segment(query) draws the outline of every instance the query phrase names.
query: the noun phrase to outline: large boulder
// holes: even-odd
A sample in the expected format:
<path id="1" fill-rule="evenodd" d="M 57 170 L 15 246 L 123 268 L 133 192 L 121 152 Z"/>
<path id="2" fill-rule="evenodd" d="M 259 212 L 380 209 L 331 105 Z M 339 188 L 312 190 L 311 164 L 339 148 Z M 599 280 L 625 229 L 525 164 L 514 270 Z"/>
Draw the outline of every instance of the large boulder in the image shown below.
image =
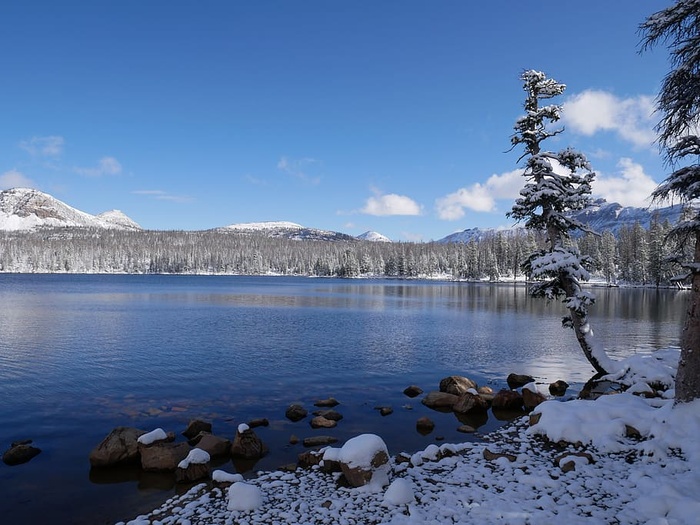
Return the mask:
<path id="1" fill-rule="evenodd" d="M 521 410 L 523 406 L 523 400 L 522 396 L 519 392 L 511 390 L 501 389 L 494 397 L 492 403 L 492 408 L 495 410 Z"/>
<path id="2" fill-rule="evenodd" d="M 103 467 L 137 461 L 139 458 L 138 438 L 147 432 L 143 430 L 130 427 L 116 427 L 90 452 L 89 459 L 91 466 L 96 467 Z"/>
<path id="3" fill-rule="evenodd" d="M 422 400 L 421 402 L 426 406 L 433 409 L 442 409 L 451 410 L 459 399 L 459 396 L 451 393 L 432 391 L 427 394 Z"/>
<path id="4" fill-rule="evenodd" d="M 28 440 L 19 442 L 12 443 L 10 448 L 3 454 L 2 458 L 3 462 L 9 466 L 13 466 L 25 463 L 29 461 L 40 453 L 40 449 L 31 445 L 32 440 Z"/>
<path id="5" fill-rule="evenodd" d="M 479 395 L 472 394 L 471 392 L 466 392 L 461 395 L 453 407 L 453 411 L 460 414 L 466 414 L 478 412 L 484 412 L 488 410 L 489 406 L 487 401 Z"/>
<path id="6" fill-rule="evenodd" d="M 260 459 L 267 453 L 269 449 L 248 425 L 242 424 L 238 427 L 236 435 L 231 446 L 231 454 L 233 457 L 247 459 Z"/>
<path id="7" fill-rule="evenodd" d="M 389 484 L 388 475 L 390 469 L 388 451 L 386 444 L 379 436 L 372 434 L 362 434 L 347 441 L 337 455 L 337 460 L 340 464 L 341 469 L 346 480 L 351 487 L 359 487 L 369 484 L 379 487 Z"/>
<path id="8" fill-rule="evenodd" d="M 477 389 L 477 384 L 471 379 L 461 376 L 449 376 L 440 380 L 439 391 L 452 394 L 459 396 L 471 389 Z"/>
<path id="9" fill-rule="evenodd" d="M 172 471 L 176 470 L 179 463 L 186 458 L 190 450 L 190 446 L 184 442 L 178 443 L 162 441 L 158 441 L 148 445 L 139 444 L 139 449 L 142 469 L 148 471 Z"/>

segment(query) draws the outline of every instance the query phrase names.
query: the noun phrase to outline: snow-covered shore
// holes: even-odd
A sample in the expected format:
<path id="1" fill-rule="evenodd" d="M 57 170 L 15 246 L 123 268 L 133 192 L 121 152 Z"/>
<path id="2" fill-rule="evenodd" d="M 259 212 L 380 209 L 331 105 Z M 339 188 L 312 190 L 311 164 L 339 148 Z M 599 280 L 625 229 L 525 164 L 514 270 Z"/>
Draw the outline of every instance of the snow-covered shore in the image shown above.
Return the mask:
<path id="1" fill-rule="evenodd" d="M 538 423 L 530 427 L 527 417 L 484 437 L 484 442 L 432 445 L 410 457 L 410 462 L 391 461 L 390 486 L 353 489 L 336 486 L 339 474 L 326 474 L 317 467 L 293 472 L 263 472 L 246 483 L 257 499 L 245 510 L 231 510 L 227 488 L 227 484 L 199 485 L 182 495 L 172 498 L 158 509 L 129 521 L 128 525 L 165 524 L 197 525 L 212 524 L 447 524 L 539 524 L 543 523 L 685 525 L 700 523 L 700 469 L 692 468 L 700 463 L 700 401 L 674 407 L 672 384 L 678 350 L 667 350 L 643 357 L 634 356 L 624 361 L 615 379 L 631 387 L 626 393 L 600 397 L 597 401 L 546 401 L 533 412 L 540 414 Z M 662 385 L 668 388 L 661 397 L 646 397 L 628 392 L 642 393 Z M 228 478 L 220 472 L 215 478 Z"/>

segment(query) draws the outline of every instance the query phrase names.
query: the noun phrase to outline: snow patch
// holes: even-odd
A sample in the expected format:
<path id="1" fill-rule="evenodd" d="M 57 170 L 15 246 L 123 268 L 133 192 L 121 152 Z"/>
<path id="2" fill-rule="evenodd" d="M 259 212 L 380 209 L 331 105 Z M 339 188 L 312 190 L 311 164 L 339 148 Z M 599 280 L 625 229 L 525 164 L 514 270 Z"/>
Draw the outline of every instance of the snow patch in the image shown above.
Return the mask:
<path id="1" fill-rule="evenodd" d="M 229 487 L 228 494 L 228 510 L 233 511 L 254 511 L 263 505 L 263 497 L 261 489 L 254 485 L 238 481 Z"/>
<path id="2" fill-rule="evenodd" d="M 157 441 L 161 441 L 167 439 L 167 434 L 162 428 L 158 428 L 154 430 L 140 436 L 137 440 L 138 443 L 145 445 L 149 445 Z"/>

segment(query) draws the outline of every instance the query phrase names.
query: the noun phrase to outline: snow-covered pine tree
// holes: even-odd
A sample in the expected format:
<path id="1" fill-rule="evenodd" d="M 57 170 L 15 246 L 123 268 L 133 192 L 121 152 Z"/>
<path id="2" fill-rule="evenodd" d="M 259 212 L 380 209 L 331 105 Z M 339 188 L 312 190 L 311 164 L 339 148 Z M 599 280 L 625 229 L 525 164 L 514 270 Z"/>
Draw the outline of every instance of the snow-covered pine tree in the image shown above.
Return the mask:
<path id="1" fill-rule="evenodd" d="M 594 176 L 584 155 L 570 148 L 555 153 L 542 149 L 542 142 L 560 133 L 562 129 L 552 130 L 547 126 L 560 120 L 561 106 L 554 104 L 541 106 L 539 102 L 561 95 L 567 87 L 539 71 L 529 70 L 520 75 L 526 92 L 525 115 L 517 120 L 511 141 L 514 148 L 523 144 L 525 152 L 519 160 L 526 159 L 524 174 L 527 181 L 508 216 L 524 223 L 526 228 L 533 230 L 545 230 L 548 246 L 531 254 L 523 266 L 526 274 L 536 281 L 531 288 L 531 295 L 551 299 L 560 298 L 570 313 L 563 320 L 563 326 L 573 328 L 584 354 L 598 374 L 605 374 L 614 370 L 613 363 L 595 338 L 588 320 L 588 308 L 594 301 L 594 296 L 581 288 L 581 281 L 589 280 L 588 261 L 570 241 L 570 232 L 577 229 L 587 231 L 583 225 L 570 217 L 571 212 L 584 209 L 590 204 L 591 182 Z"/>
<path id="2" fill-rule="evenodd" d="M 700 0 L 678 0 L 675 4 L 650 16 L 640 26 L 643 51 L 660 43 L 668 43 L 673 68 L 664 79 L 657 101 L 657 108 L 662 117 L 656 129 L 659 133 L 659 142 L 668 165 L 675 170 L 657 188 L 652 195 L 655 200 L 663 200 L 675 195 L 685 203 L 696 204 L 700 196 L 700 143 L 699 129 L 700 121 Z M 676 402 L 689 402 L 700 397 L 700 213 L 696 209 L 689 219 L 680 223 L 671 231 L 674 236 L 694 243 L 693 261 L 684 265 L 692 282 L 688 308 L 681 338 L 681 352 L 676 379 Z"/>

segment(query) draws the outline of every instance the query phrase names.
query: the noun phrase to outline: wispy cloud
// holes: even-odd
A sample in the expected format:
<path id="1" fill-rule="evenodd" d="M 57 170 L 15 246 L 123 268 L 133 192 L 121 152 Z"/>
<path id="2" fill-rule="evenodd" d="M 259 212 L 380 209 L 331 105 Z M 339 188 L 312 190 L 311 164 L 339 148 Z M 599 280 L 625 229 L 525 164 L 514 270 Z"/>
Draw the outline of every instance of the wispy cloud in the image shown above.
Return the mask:
<path id="1" fill-rule="evenodd" d="M 106 175 L 119 175 L 122 171 L 122 165 L 113 157 L 108 156 L 100 159 L 97 166 L 88 168 L 80 167 L 73 168 L 75 172 L 82 175 L 92 177 L 98 177 Z"/>
<path id="2" fill-rule="evenodd" d="M 0 175 L 0 189 L 2 190 L 14 188 L 35 188 L 35 183 L 19 171 L 13 169 L 5 172 Z"/>
<path id="3" fill-rule="evenodd" d="M 524 170 L 515 170 L 501 174 L 495 174 L 489 177 L 485 183 L 476 183 L 437 199 L 435 205 L 439 219 L 447 220 L 457 220 L 463 218 L 467 209 L 476 212 L 496 212 L 496 200 L 501 199 L 514 199 L 518 197 L 519 191 L 523 184 L 521 177 Z"/>
<path id="4" fill-rule="evenodd" d="M 620 98 L 609 92 L 598 90 L 588 90 L 570 97 L 563 107 L 562 121 L 568 130 L 587 136 L 591 136 L 600 131 L 606 131 L 616 133 L 619 137 L 637 147 L 643 148 L 651 146 L 656 138 L 653 128 L 655 124 L 653 116 L 654 108 L 653 97 L 644 95 L 627 98 Z"/>
<path id="5" fill-rule="evenodd" d="M 646 173 L 641 165 L 634 162 L 629 158 L 621 158 L 617 165 L 620 171 L 618 175 L 614 176 L 597 175 L 592 185 L 593 195 L 604 198 L 607 202 L 616 202 L 624 206 L 644 207 L 650 205 L 649 196 L 658 184 Z"/>
<path id="6" fill-rule="evenodd" d="M 312 185 L 318 185 L 321 181 L 322 177 L 314 173 L 321 167 L 322 162 L 316 159 L 311 158 L 293 159 L 284 156 L 277 162 L 277 168 L 281 171 L 296 178 L 304 183 Z"/>
<path id="7" fill-rule="evenodd" d="M 260 186 L 269 186 L 270 184 L 269 182 L 264 179 L 259 178 L 254 176 L 250 174 L 246 174 L 244 177 L 247 182 L 253 185 Z"/>
<path id="8" fill-rule="evenodd" d="M 51 136 L 41 137 L 35 136 L 30 139 L 21 141 L 18 145 L 32 156 L 49 157 L 55 157 L 62 154 L 65 141 L 62 136 Z"/>
<path id="9" fill-rule="evenodd" d="M 140 195 L 152 198 L 158 200 L 175 202 L 179 203 L 183 203 L 190 202 L 194 200 L 191 196 L 183 196 L 173 195 L 169 193 L 162 190 L 135 190 L 130 193 L 137 195 Z"/>
<path id="10" fill-rule="evenodd" d="M 375 195 L 368 198 L 360 212 L 366 214 L 376 216 L 383 216 L 406 215 L 412 216 L 421 215 L 422 211 L 421 206 L 409 197 L 396 194 L 381 194 L 378 189 L 373 189 Z"/>

